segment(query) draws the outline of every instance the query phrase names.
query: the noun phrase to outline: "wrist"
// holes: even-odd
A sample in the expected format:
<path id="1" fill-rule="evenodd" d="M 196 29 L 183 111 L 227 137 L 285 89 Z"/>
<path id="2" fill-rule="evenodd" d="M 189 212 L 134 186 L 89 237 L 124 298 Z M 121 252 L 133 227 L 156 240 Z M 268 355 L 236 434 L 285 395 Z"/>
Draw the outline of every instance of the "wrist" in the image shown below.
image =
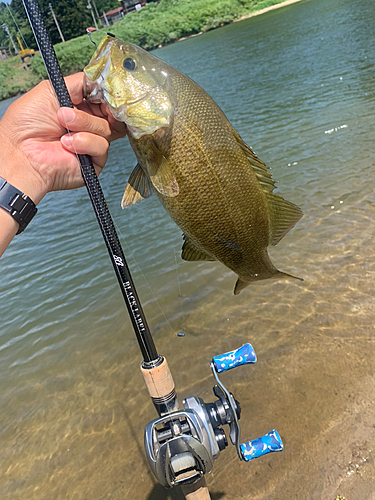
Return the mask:
<path id="1" fill-rule="evenodd" d="M 1 177 L 0 178 L 0 207 L 11 215 L 19 225 L 18 233 L 21 233 L 27 226 L 37 212 L 37 209 L 34 203 L 31 199 Z"/>
<path id="2" fill-rule="evenodd" d="M 0 126 L 0 133 L 3 143 L 0 153 L 0 176 L 13 186 L 26 195 L 37 205 L 48 191 L 42 180 L 37 172 L 35 172 L 27 158 L 17 146 L 13 144 L 7 136 L 6 132 Z"/>

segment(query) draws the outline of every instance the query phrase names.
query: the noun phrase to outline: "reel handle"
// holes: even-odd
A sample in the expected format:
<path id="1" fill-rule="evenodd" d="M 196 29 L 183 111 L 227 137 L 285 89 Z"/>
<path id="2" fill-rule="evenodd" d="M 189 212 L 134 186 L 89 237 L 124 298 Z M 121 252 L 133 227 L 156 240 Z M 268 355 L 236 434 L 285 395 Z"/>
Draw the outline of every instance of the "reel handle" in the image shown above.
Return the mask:
<path id="1" fill-rule="evenodd" d="M 269 453 L 282 451 L 284 446 L 280 436 L 275 429 L 261 437 L 241 444 L 240 449 L 242 457 L 245 462 L 249 462 L 249 461 Z"/>
<path id="2" fill-rule="evenodd" d="M 212 361 L 218 374 L 229 370 L 238 366 L 249 364 L 254 364 L 257 360 L 255 352 L 251 344 L 247 343 L 235 350 L 219 355 L 213 357 Z"/>

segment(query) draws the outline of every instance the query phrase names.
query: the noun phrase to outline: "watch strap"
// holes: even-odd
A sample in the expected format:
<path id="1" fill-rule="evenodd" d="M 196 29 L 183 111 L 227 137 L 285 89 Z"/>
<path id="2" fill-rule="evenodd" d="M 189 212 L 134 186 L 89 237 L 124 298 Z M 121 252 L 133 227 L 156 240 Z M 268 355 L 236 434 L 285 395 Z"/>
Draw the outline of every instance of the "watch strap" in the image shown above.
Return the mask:
<path id="1" fill-rule="evenodd" d="M 19 229 L 17 234 L 20 234 L 27 226 L 37 212 L 37 208 L 33 201 L 29 197 L 0 177 L 0 207 L 4 209 L 16 220 L 19 225 Z"/>

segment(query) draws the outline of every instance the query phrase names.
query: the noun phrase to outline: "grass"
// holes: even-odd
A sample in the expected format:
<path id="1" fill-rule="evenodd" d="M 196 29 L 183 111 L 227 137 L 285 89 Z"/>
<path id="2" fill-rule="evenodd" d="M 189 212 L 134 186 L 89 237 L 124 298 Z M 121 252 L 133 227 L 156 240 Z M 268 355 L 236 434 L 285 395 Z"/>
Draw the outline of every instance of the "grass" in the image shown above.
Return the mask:
<path id="1" fill-rule="evenodd" d="M 142 10 L 129 14 L 108 30 L 120 38 L 140 46 L 147 50 L 172 43 L 183 37 L 210 30 L 229 23 L 243 16 L 279 3 L 284 0 L 162 0 L 158 3 L 149 3 Z M 25 71 L 22 65 L 17 57 L 0 62 L 0 100 L 26 91 L 47 76 L 41 56 L 37 54 L 30 62 L 32 71 Z M 86 35 L 54 46 L 62 72 L 65 76 L 82 70 L 90 59 L 93 52 L 93 46 Z M 99 40 L 103 36 L 99 33 L 93 33 L 93 40 Z"/>
<path id="2" fill-rule="evenodd" d="M 0 100 L 2 100 L 25 92 L 37 84 L 42 79 L 34 72 L 30 70 L 26 71 L 19 57 L 13 57 L 0 61 Z"/>

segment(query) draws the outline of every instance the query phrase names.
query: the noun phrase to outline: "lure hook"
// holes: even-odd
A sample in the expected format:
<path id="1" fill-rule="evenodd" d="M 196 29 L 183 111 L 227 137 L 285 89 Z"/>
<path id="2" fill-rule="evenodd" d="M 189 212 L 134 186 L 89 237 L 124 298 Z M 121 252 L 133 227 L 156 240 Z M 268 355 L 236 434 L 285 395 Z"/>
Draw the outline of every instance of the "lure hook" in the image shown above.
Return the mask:
<path id="1" fill-rule="evenodd" d="M 92 43 L 94 44 L 97 49 L 97 44 L 93 40 L 91 36 L 91 32 L 96 30 L 92 28 L 88 28 L 87 27 L 86 32 L 91 42 Z"/>
<path id="2" fill-rule="evenodd" d="M 116 38 L 116 35 L 113 34 L 108 32 L 103 32 L 105 31 L 94 28 L 86 28 L 86 32 L 90 40 L 95 46 L 96 48 L 98 47 L 95 41 L 92 39 L 91 34 L 92 32 L 96 31 L 100 31 L 113 38 Z"/>

